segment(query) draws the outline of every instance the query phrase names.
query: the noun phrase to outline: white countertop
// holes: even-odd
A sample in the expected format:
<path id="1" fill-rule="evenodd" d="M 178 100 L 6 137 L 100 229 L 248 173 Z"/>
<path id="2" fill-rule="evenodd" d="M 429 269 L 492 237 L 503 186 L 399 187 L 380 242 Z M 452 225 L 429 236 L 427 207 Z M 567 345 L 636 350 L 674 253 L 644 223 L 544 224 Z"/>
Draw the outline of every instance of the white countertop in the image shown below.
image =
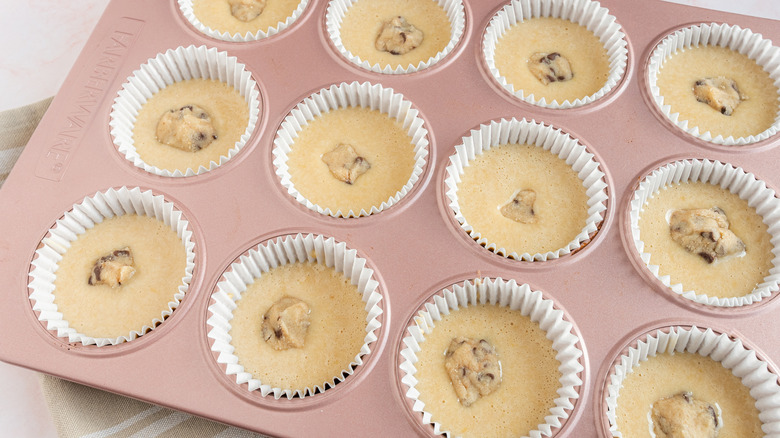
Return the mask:
<path id="1" fill-rule="evenodd" d="M 0 46 L 4 55 L 0 58 L 0 111 L 33 103 L 57 93 L 63 81 L 107 4 L 107 0 L 82 0 L 74 1 L 52 0 L 0 0 Z M 55 438 L 57 434 L 40 390 L 37 373 L 0 362 L 0 429 L 2 436 L 17 437 Z M 780 20 L 780 2 L 761 0 L 665 0 L 673 2 Z"/>

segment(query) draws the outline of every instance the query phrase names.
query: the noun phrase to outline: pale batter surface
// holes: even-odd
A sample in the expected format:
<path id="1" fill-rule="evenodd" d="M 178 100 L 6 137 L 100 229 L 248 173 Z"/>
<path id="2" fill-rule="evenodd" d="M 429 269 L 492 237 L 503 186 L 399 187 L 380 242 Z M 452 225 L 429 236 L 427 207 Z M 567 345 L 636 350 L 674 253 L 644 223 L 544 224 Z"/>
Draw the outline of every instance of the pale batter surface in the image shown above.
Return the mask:
<path id="1" fill-rule="evenodd" d="M 645 252 L 651 254 L 650 263 L 660 266 L 659 275 L 670 275 L 672 284 L 681 283 L 684 290 L 693 290 L 698 293 L 721 298 L 744 296 L 752 291 L 769 273 L 773 256 L 768 228 L 756 211 L 737 195 L 712 184 L 697 182 L 669 185 L 653 195 L 644 206 L 639 219 L 640 238 L 645 244 Z M 710 265 L 701 257 L 688 251 L 672 239 L 667 215 L 671 210 L 686 209 L 707 209 L 717 206 L 725 211 L 729 222 L 729 229 L 747 245 L 744 255 L 735 255 L 716 260 Z"/>
<path id="2" fill-rule="evenodd" d="M 450 23 L 444 10 L 435 0 L 361 0 L 354 3 L 345 13 L 341 27 L 341 36 L 344 47 L 352 53 L 371 64 L 389 65 L 393 67 L 401 66 L 416 65 L 435 56 L 446 47 L 450 39 Z M 424 39 L 420 46 L 403 55 L 396 55 L 375 49 L 375 42 L 384 22 L 401 15 L 411 24 L 424 33 Z"/>
<path id="3" fill-rule="evenodd" d="M 220 156 L 227 156 L 228 152 L 246 131 L 249 118 L 249 112 L 246 102 L 237 90 L 223 82 L 215 80 L 191 79 L 169 85 L 152 96 L 139 111 L 133 131 L 134 145 L 141 159 L 146 163 L 170 171 L 179 170 L 184 172 L 189 168 L 196 170 L 202 165 L 208 168 L 211 161 L 219 163 Z M 204 109 L 210 116 L 218 137 L 206 147 L 196 152 L 185 151 L 162 143 L 157 139 L 156 132 L 157 125 L 161 116 L 172 109 L 177 109 L 190 104 L 194 104 Z"/>
<path id="4" fill-rule="evenodd" d="M 531 92 L 536 99 L 546 98 L 547 102 L 554 100 L 560 103 L 567 100 L 571 101 L 592 95 L 604 86 L 609 75 L 609 61 L 606 50 L 595 34 L 584 27 L 570 21 L 558 18 L 538 17 L 520 22 L 510 28 L 496 43 L 494 59 L 499 73 L 517 90 L 522 89 L 527 97 Z M 536 52 L 557 52 L 568 59 L 574 76 L 571 80 L 544 84 L 532 74 L 528 67 L 528 59 Z"/>
<path id="5" fill-rule="evenodd" d="M 112 338 L 129 335 L 131 330 L 140 330 L 145 326 L 153 326 L 152 321 L 156 318 L 160 319 L 182 283 L 186 266 L 186 252 L 183 242 L 174 231 L 163 222 L 151 217 L 136 215 L 124 215 L 105 220 L 80 236 L 63 255 L 56 274 L 54 295 L 58 310 L 74 329 L 87 336 Z M 125 246 L 131 248 L 136 271 L 133 277 L 123 285 L 112 288 L 107 285 L 89 285 L 88 280 L 97 259 Z"/>
<path id="6" fill-rule="evenodd" d="M 280 266 L 271 270 L 255 280 L 241 296 L 233 313 L 230 334 L 238 361 L 252 377 L 274 387 L 304 390 L 331 381 L 345 370 L 360 352 L 366 333 L 366 309 L 357 288 L 342 274 L 331 268 L 315 263 L 295 263 Z M 261 328 L 264 314 L 277 301 L 286 295 L 305 301 L 310 309 L 310 321 L 304 347 L 277 351 L 263 339 Z"/>
<path id="7" fill-rule="evenodd" d="M 478 305 L 459 309 L 443 317 L 426 337 L 418 354 L 417 372 L 415 376 L 418 380 L 416 387 L 420 393 L 419 399 L 425 403 L 424 410 L 432 414 L 432 420 L 441 424 L 444 430 L 450 430 L 454 436 L 471 437 L 506 437 L 527 436 L 529 432 L 545 422 L 544 418 L 554 406 L 560 384 L 561 373 L 557 370 L 561 363 L 555 358 L 556 352 L 537 323 L 509 308 L 490 305 Z M 502 382 L 496 391 L 481 398 L 467 408 L 460 404 L 445 368 L 445 354 L 453 338 L 458 336 L 487 340 L 495 349 L 501 362 Z"/>
<path id="8" fill-rule="evenodd" d="M 625 377 L 617 401 L 617 424 L 624 437 L 637 438 L 645 437 L 650 438 L 648 414 L 653 403 L 657 400 L 690 390 L 696 399 L 720 406 L 722 413 L 722 427 L 717 438 L 739 438 L 764 437 L 754 399 L 750 396 L 749 389 L 740 380 L 718 362 L 697 354 L 685 353 L 660 354 L 643 362 Z"/>
<path id="9" fill-rule="evenodd" d="M 288 154 L 288 164 L 292 182 L 302 196 L 323 208 L 330 208 L 333 212 L 340 210 L 345 213 L 351 210 L 358 212 L 362 209 L 370 211 L 371 207 L 380 205 L 401 190 L 411 177 L 415 161 L 412 140 L 398 121 L 379 111 L 361 107 L 349 107 L 332 110 L 312 120 L 299 134 Z M 331 151 L 342 143 L 350 144 L 359 156 L 365 157 L 371 167 L 350 185 L 334 177 L 322 159 L 322 155 Z"/>
<path id="10" fill-rule="evenodd" d="M 485 238 L 510 252 L 535 254 L 558 250 L 568 245 L 585 227 L 588 214 L 586 189 L 574 170 L 563 160 L 540 147 L 529 145 L 506 144 L 493 147 L 475 158 L 464 170 L 457 194 L 461 212 L 468 223 Z M 501 207 L 511 201 L 516 191 L 530 189 L 536 192 L 536 199 L 534 203 L 535 223 L 520 223 L 503 216 L 500 211 Z"/>
<path id="11" fill-rule="evenodd" d="M 293 13 L 300 4 L 300 0 L 267 0 L 265 7 L 260 15 L 248 22 L 241 21 L 231 14 L 231 8 L 227 0 L 193 0 L 193 14 L 205 25 L 220 32 L 237 33 L 243 35 L 248 32 L 253 34 L 260 30 L 267 32 L 269 28 L 276 27 L 278 23 L 286 21 Z"/>
<path id="12" fill-rule="evenodd" d="M 679 112 L 681 120 L 687 120 L 690 127 L 697 126 L 701 133 L 709 131 L 713 137 L 720 135 L 725 136 L 744 137 L 758 134 L 769 128 L 773 123 L 778 111 L 778 91 L 768 73 L 753 60 L 735 51 L 719 46 L 698 46 L 678 51 L 666 60 L 659 71 L 657 83 L 665 104 L 671 105 L 671 113 Z M 705 103 L 698 102 L 693 92 L 694 83 L 700 79 L 723 76 L 735 80 L 740 91 L 747 99 L 740 103 L 731 115 L 722 114 Z"/>

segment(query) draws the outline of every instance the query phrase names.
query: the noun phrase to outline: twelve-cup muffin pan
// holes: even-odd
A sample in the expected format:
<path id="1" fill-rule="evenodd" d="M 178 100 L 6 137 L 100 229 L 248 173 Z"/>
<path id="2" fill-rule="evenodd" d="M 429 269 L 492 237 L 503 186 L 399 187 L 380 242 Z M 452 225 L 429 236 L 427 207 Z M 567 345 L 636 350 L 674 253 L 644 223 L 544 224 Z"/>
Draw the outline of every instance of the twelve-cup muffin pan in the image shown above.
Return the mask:
<path id="1" fill-rule="evenodd" d="M 248 42 L 222 41 L 203 34 L 190 24 L 175 0 L 112 1 L 0 193 L 0 224 L 0 280 L 3 284 L 0 353 L 2 361 L 274 436 L 355 436 L 433 436 L 440 430 L 426 421 L 410 390 L 407 347 L 413 344 L 415 317 L 433 310 L 441 298 L 477 279 L 500 279 L 540 293 L 576 337 L 575 383 L 567 387 L 570 403 L 555 412 L 561 420 L 537 436 L 610 436 L 611 375 L 626 365 L 620 358 L 652 339 L 683 335 L 699 349 L 715 348 L 693 336 L 701 331 L 713 344 L 725 339 L 757 358 L 770 392 L 777 392 L 780 328 L 777 290 L 748 305 L 728 308 L 689 300 L 670 289 L 646 267 L 631 235 L 631 204 L 641 179 L 670 163 L 687 160 L 724 163 L 747 173 L 773 190 L 778 185 L 779 139 L 777 135 L 746 145 L 725 146 L 694 137 L 670 122 L 654 102 L 646 74 L 653 49 L 668 35 L 680 29 L 710 23 L 736 25 L 775 41 L 780 40 L 778 22 L 652 1 L 636 2 L 606 0 L 601 3 L 618 22 L 627 42 L 627 66 L 620 80 L 601 99 L 568 110 L 540 107 L 515 98 L 496 81 L 483 58 L 484 35 L 493 16 L 509 3 L 505 0 L 463 0 L 464 33 L 448 55 L 422 71 L 406 74 L 384 74 L 364 69 L 344 58 L 331 40 L 326 25 L 327 0 L 310 0 L 297 19 L 276 34 Z M 344 260 L 357 260 L 372 279 L 359 281 L 373 293 L 371 335 L 351 374 L 333 385 L 303 397 L 276 397 L 272 391 L 249 390 L 246 383 L 238 383 L 214 347 L 212 297 L 238 261 L 267 242 L 302 238 L 343 247 Z M 195 262 L 185 295 L 158 326 L 127 342 L 101 346 L 67 338 L 40 317 L 47 310 L 35 306 L 31 274 L 54 227 L 74 206 L 97 194 L 127 191 L 170 203 L 191 235 Z M 446 170 L 458 145 L 481 126 L 513 119 L 535 121 L 570 136 L 586 149 L 603 173 L 606 208 L 579 247 L 548 260 L 513 259 L 483 247 L 463 230 L 447 197 Z M 308 97 L 339 84 L 387 89 L 409 102 L 427 130 L 427 156 L 415 183 L 398 201 L 381 211 L 359 217 L 330 217 L 296 200 L 281 183 L 274 162 L 275 138 L 287 116 Z M 127 159 L 112 137 L 112 106 L 124 84 L 140 67 L 159 55 L 176 49 L 206 52 L 205 57 L 241 63 L 254 81 L 260 113 L 241 149 L 219 165 L 186 177 L 151 173 Z M 777 407 L 771 396 L 762 418 L 767 436 L 778 433 Z"/>

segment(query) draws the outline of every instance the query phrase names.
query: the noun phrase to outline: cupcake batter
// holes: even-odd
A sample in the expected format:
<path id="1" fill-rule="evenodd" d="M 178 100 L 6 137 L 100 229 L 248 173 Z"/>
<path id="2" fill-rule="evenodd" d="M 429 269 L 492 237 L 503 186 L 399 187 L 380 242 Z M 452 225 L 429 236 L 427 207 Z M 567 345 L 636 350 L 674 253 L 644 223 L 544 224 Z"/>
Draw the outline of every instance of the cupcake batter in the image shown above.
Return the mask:
<path id="1" fill-rule="evenodd" d="M 718 362 L 697 354 L 685 353 L 661 354 L 642 362 L 627 375 L 620 390 L 616 410 L 618 430 L 626 437 L 639 438 L 645 437 L 650 438 L 648 414 L 652 404 L 661 399 L 683 392 L 690 391 L 696 399 L 701 400 L 713 405 L 717 403 L 721 410 L 722 424 L 717 438 L 747 438 L 764 436 L 754 399 L 749 395 L 749 390 L 740 380 Z"/>
<path id="2" fill-rule="evenodd" d="M 425 403 L 424 410 L 432 414 L 432 420 L 439 423 L 454 436 L 471 437 L 507 437 L 524 436 L 545 422 L 545 417 L 555 405 L 561 374 L 558 370 L 560 363 L 555 357 L 556 352 L 537 323 L 509 308 L 490 305 L 479 305 L 462 308 L 443 317 L 422 342 L 416 366 L 417 389 L 420 393 L 419 399 Z M 480 398 L 467 407 L 460 404 L 445 366 L 445 354 L 453 339 L 460 336 L 475 339 L 486 339 L 492 346 L 500 359 L 502 375 L 501 384 L 493 392 Z"/>
<path id="3" fill-rule="evenodd" d="M 221 81 L 200 79 L 192 79 L 174 83 L 154 94 L 140 109 L 134 126 L 133 137 L 135 147 L 142 160 L 146 163 L 170 171 L 179 170 L 184 173 L 188 168 L 197 170 L 201 165 L 208 168 L 211 161 L 218 163 L 221 156 L 227 156 L 228 152 L 246 131 L 249 118 L 249 110 L 245 100 L 237 90 Z M 204 109 L 210 117 L 210 121 L 216 131 L 216 137 L 207 146 L 193 152 L 164 144 L 157 138 L 157 128 L 159 119 L 172 109 L 177 110 L 183 106 L 193 104 Z"/>
<path id="4" fill-rule="evenodd" d="M 192 6 L 194 15 L 206 26 L 217 31 L 243 35 L 247 33 L 254 34 L 258 31 L 267 32 L 271 27 L 275 27 L 281 22 L 285 22 L 297 8 L 301 0 L 267 0 L 260 14 L 248 21 L 243 21 L 231 14 L 231 6 L 228 0 L 193 0 Z"/>
<path id="5" fill-rule="evenodd" d="M 289 172 L 295 188 L 307 199 L 323 208 L 329 208 L 334 212 L 340 209 L 344 214 L 350 210 L 358 213 L 362 208 L 369 212 L 371 207 L 380 205 L 401 190 L 411 177 L 415 162 L 412 140 L 398 121 L 379 111 L 360 107 L 349 107 L 332 110 L 312 120 L 299 134 L 292 145 L 288 157 Z M 322 158 L 341 144 L 351 145 L 356 153 L 370 163 L 370 167 L 350 184 L 335 178 Z"/>
<path id="6" fill-rule="evenodd" d="M 378 63 L 383 66 L 389 65 L 393 68 L 400 66 L 417 65 L 435 56 L 446 47 L 450 39 L 451 25 L 444 10 L 435 0 L 361 0 L 354 3 L 345 13 L 341 26 L 341 37 L 343 45 L 348 51 L 373 65 Z M 376 49 L 375 43 L 384 23 L 398 16 L 403 16 L 405 20 L 423 33 L 423 39 L 420 45 L 407 53 L 396 55 Z"/>
<path id="7" fill-rule="evenodd" d="M 778 91 L 768 73 L 754 61 L 738 52 L 719 46 L 698 46 L 678 51 L 666 60 L 659 71 L 657 83 L 665 104 L 670 105 L 672 113 L 678 112 L 681 120 L 687 120 L 690 127 L 697 126 L 701 133 L 709 131 L 713 137 L 720 135 L 724 137 L 745 137 L 758 134 L 771 127 L 778 113 Z M 703 79 L 723 77 L 736 81 L 740 94 L 745 97 L 730 115 L 726 115 L 704 103 L 697 100 L 694 90 L 695 82 Z"/>
<path id="8" fill-rule="evenodd" d="M 510 252 L 535 254 L 558 250 L 568 245 L 585 227 L 588 214 L 586 189 L 574 170 L 563 160 L 540 147 L 529 145 L 506 144 L 493 147 L 477 157 L 465 167 L 457 193 L 459 206 L 466 222 L 490 242 L 494 243 Z M 516 221 L 502 214 L 502 208 L 517 197 L 518 190 L 532 190 L 535 196 L 533 204 L 534 221 Z"/>
<path id="9" fill-rule="evenodd" d="M 653 195 L 644 206 L 639 219 L 640 238 L 645 244 L 645 252 L 651 254 L 650 263 L 659 266 L 659 275 L 671 275 L 671 284 L 682 283 L 684 290 L 693 290 L 700 294 L 722 298 L 743 296 L 749 293 L 769 275 L 773 254 L 767 225 L 762 222 L 762 218 L 737 195 L 712 184 L 697 182 L 670 185 Z M 745 255 L 733 255 L 717 259 L 710 263 L 702 257 L 687 250 L 672 239 L 667 218 L 671 210 L 709 208 L 720 207 L 728 217 L 729 229 L 745 243 Z"/>
<path id="10" fill-rule="evenodd" d="M 331 268 L 315 263 L 295 263 L 280 266 L 264 273 L 251 284 L 236 303 L 229 333 L 239 362 L 255 378 L 265 384 L 286 389 L 302 390 L 329 382 L 346 370 L 360 351 L 366 335 L 366 309 L 357 288 L 342 274 Z M 310 310 L 304 346 L 277 351 L 270 342 L 265 342 L 261 328 L 264 314 L 275 303 L 283 297 L 292 297 L 306 302 Z"/>
<path id="11" fill-rule="evenodd" d="M 63 255 L 56 273 L 54 284 L 55 303 L 70 327 L 87 336 L 111 338 L 129 335 L 132 330 L 140 330 L 145 326 L 152 326 L 154 318 L 161 319 L 184 277 L 186 265 L 186 251 L 182 241 L 175 232 L 163 222 L 151 217 L 138 215 L 124 215 L 104 220 L 82 234 Z M 96 261 L 107 254 L 126 247 L 131 248 L 135 271 L 131 278 L 122 284 L 113 287 L 108 284 L 88 284 Z"/>
<path id="12" fill-rule="evenodd" d="M 526 97 L 532 93 L 537 100 L 544 97 L 548 103 L 554 100 L 560 103 L 586 97 L 595 93 L 604 86 L 609 75 L 609 61 L 606 50 L 596 35 L 582 26 L 564 19 L 547 17 L 536 17 L 517 23 L 505 32 L 496 43 L 494 57 L 496 66 L 501 76 L 505 77 L 507 82 L 513 85 L 515 90 L 523 90 Z M 545 83 L 537 78 L 529 67 L 534 55 L 541 53 L 558 53 L 567 60 L 573 75 L 570 79 Z"/>

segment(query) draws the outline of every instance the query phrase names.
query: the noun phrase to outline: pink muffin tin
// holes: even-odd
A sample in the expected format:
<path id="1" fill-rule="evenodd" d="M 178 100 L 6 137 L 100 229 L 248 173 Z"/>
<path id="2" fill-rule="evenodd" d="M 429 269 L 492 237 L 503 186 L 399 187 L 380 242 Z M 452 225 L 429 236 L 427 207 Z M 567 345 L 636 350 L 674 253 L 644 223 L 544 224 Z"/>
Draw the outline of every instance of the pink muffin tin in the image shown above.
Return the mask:
<path id="1" fill-rule="evenodd" d="M 544 294 L 570 323 L 581 350 L 579 380 L 560 424 L 548 430 L 556 437 L 610 436 L 606 388 L 619 356 L 652 329 L 695 326 L 723 334 L 752 350 L 776 378 L 780 359 L 780 310 L 777 290 L 756 303 L 731 309 L 695 303 L 668 290 L 645 266 L 632 242 L 629 221 L 630 202 L 640 181 L 653 170 L 681 159 L 704 159 L 738 166 L 773 188 L 779 184 L 780 140 L 777 135 L 745 146 L 722 146 L 693 137 L 669 122 L 654 103 L 647 87 L 646 68 L 654 47 L 671 32 L 703 23 L 725 23 L 750 29 L 773 41 L 780 40 L 778 22 L 652 1 L 602 1 L 627 36 L 628 60 L 624 76 L 602 99 L 574 109 L 549 109 L 523 102 L 504 90 L 488 71 L 481 52 L 486 27 L 507 0 L 463 0 L 466 29 L 449 55 L 426 69 L 410 74 L 381 74 L 360 68 L 339 55 L 326 30 L 327 0 L 309 1 L 299 18 L 278 34 L 252 42 L 224 42 L 199 33 L 185 18 L 174 0 L 112 1 L 0 193 L 0 226 L 7 232 L 0 236 L 0 305 L 6 310 L 0 322 L 0 359 L 6 362 L 273 436 L 434 436 L 434 429 L 407 395 L 402 352 L 412 319 L 443 290 L 479 277 L 514 280 Z M 271 239 L 301 233 L 332 237 L 365 260 L 381 295 L 374 340 L 352 374 L 325 391 L 301 398 L 274 398 L 237 384 L 218 360 L 209 331 L 211 297 L 224 273 L 244 253 Z M 172 314 L 154 330 L 128 342 L 100 347 L 69 342 L 41 322 L 29 294 L 35 252 L 51 227 L 85 197 L 121 187 L 146 189 L 172 203 L 188 222 L 194 244 L 194 271 L 186 294 Z M 563 131 L 588 149 L 603 172 L 608 198 L 598 230 L 577 250 L 553 260 L 528 262 L 506 258 L 480 246 L 461 229 L 446 197 L 445 170 L 457 145 L 482 124 L 511 118 L 533 120 Z M 333 218 L 309 209 L 290 196 L 275 173 L 273 149 L 276 133 L 287 115 L 305 98 L 333 85 L 352 82 L 378 84 L 404 96 L 423 119 L 428 141 L 426 162 L 416 183 L 397 203 L 377 213 L 358 218 Z M 112 105 L 128 76 L 162 52 L 192 45 L 224 52 L 246 66 L 259 91 L 260 112 L 254 129 L 239 152 L 219 166 L 192 177 L 157 176 L 133 165 L 116 148 L 109 124 Z M 770 414 L 765 420 L 765 434 L 777 434 L 780 427 Z"/>

